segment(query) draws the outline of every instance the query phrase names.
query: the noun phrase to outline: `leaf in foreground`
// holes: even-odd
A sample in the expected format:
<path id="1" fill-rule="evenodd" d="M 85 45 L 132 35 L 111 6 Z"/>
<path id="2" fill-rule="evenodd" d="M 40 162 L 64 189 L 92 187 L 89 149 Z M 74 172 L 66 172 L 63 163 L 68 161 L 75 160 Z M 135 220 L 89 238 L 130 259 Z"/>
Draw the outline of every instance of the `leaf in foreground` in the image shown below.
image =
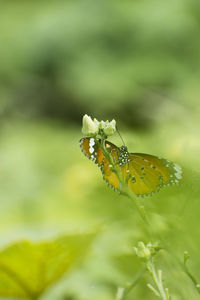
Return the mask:
<path id="1" fill-rule="evenodd" d="M 50 241 L 40 242 L 37 243 L 26 240 L 17 242 L 0 251 L 0 297 L 9 297 L 31 299 L 37 299 L 47 288 L 64 274 L 71 270 L 87 253 L 90 245 L 94 237 L 94 234 L 78 234 L 74 235 L 69 235 L 60 237 Z"/>

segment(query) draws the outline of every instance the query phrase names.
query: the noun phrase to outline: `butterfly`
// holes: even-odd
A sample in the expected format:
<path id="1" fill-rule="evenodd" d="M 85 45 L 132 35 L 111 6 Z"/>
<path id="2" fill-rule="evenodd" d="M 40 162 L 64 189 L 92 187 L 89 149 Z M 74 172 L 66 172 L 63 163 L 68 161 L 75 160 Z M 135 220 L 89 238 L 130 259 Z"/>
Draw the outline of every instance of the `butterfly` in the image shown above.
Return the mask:
<path id="1" fill-rule="evenodd" d="M 112 157 L 115 167 L 117 167 L 123 180 L 127 182 L 129 188 L 135 195 L 140 196 L 151 195 L 162 187 L 179 183 L 179 182 L 182 177 L 182 170 L 180 166 L 166 159 L 151 155 L 142 153 L 129 153 L 126 146 L 118 147 L 112 143 L 106 140 L 105 143 L 105 149 Z M 87 137 L 80 140 L 80 146 L 83 153 L 91 160 L 100 167 L 103 177 L 107 184 L 115 190 L 121 192 L 121 185 L 117 175 L 113 170 L 113 166 L 105 156 L 98 144 L 102 141 L 99 139 L 95 140 L 94 138 Z"/>

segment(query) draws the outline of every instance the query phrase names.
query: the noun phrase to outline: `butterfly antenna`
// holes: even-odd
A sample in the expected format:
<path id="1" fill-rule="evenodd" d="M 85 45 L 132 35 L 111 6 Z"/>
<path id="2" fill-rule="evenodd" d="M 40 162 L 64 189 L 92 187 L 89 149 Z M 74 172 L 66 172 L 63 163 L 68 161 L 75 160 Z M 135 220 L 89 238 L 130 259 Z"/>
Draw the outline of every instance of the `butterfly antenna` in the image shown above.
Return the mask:
<path id="1" fill-rule="evenodd" d="M 116 126 L 116 130 L 121 139 L 124 146 L 125 146 L 125 143 L 117 127 Z"/>

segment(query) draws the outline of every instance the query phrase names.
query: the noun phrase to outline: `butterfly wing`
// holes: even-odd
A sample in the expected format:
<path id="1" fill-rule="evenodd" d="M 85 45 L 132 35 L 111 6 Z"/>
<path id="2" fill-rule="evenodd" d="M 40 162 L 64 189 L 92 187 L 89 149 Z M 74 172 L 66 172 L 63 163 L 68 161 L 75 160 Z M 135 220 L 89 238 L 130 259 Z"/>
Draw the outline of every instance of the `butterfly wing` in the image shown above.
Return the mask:
<path id="1" fill-rule="evenodd" d="M 94 138 L 82 138 L 80 141 L 80 146 L 83 153 L 91 160 L 95 162 L 100 168 L 102 172 L 104 180 L 105 180 L 108 185 L 116 190 L 120 190 L 120 184 L 117 176 L 112 170 L 112 166 L 104 155 L 98 144 L 96 143 Z M 106 141 L 105 140 L 105 145 L 106 149 L 112 156 L 114 161 L 118 167 L 119 167 L 117 163 L 118 159 L 119 152 L 119 148 L 110 142 Z M 101 141 L 100 139 L 96 140 L 100 143 Z"/>
<path id="2" fill-rule="evenodd" d="M 112 157 L 116 167 L 118 168 L 121 174 L 124 181 L 128 178 L 128 185 L 131 191 L 137 196 L 150 195 L 154 192 L 158 191 L 161 187 L 178 183 L 181 178 L 181 174 L 182 172 L 180 167 L 172 162 L 165 159 L 161 158 L 151 155 L 140 153 L 135 153 L 129 154 L 129 162 L 123 165 L 119 165 L 120 148 L 109 142 L 105 140 L 105 145 L 106 149 Z M 80 140 L 80 146 L 82 151 L 88 158 L 96 163 L 100 168 L 102 172 L 104 179 L 109 186 L 116 190 L 120 191 L 121 188 L 119 180 L 110 163 L 103 153 L 98 144 L 101 140 L 99 138 L 97 144 L 95 138 L 84 138 Z"/>
<path id="3" fill-rule="evenodd" d="M 115 172 L 113 172 L 113 168 L 112 166 L 106 157 L 105 157 L 103 161 L 102 167 L 101 171 L 102 169 L 103 178 L 109 186 L 115 190 L 116 190 L 120 191 L 121 189 L 120 182 Z M 112 157 L 112 158 L 116 168 L 117 167 L 121 173 L 122 175 L 123 169 L 123 168 L 119 166 L 118 161 L 118 159 L 120 151 L 118 147 L 111 143 L 106 141 L 106 148 Z"/>
<path id="4" fill-rule="evenodd" d="M 95 139 L 93 138 L 82 138 L 79 143 L 80 143 L 80 147 L 85 156 L 86 156 L 91 160 L 95 162 L 99 167 L 101 167 L 104 157 L 104 155 L 102 151 L 96 143 Z"/>
<path id="5" fill-rule="evenodd" d="M 134 153 L 130 155 L 130 160 L 128 168 L 131 176 L 128 182 L 129 188 L 137 195 L 148 195 L 159 190 L 162 187 L 169 185 L 176 184 L 180 181 L 182 172 L 181 167 L 168 160 L 151 155 L 140 153 Z"/>
<path id="6" fill-rule="evenodd" d="M 79 143 L 82 151 L 84 154 L 86 156 L 91 160 L 95 162 L 99 167 L 102 167 L 103 163 L 105 166 L 109 166 L 109 163 L 106 157 L 105 156 L 97 143 L 101 143 L 101 140 L 99 139 L 95 140 L 94 138 L 82 138 Z M 114 162 L 116 162 L 118 157 L 119 149 L 118 147 L 111 143 L 112 142 L 105 141 L 105 146 L 107 151 L 113 156 Z"/>

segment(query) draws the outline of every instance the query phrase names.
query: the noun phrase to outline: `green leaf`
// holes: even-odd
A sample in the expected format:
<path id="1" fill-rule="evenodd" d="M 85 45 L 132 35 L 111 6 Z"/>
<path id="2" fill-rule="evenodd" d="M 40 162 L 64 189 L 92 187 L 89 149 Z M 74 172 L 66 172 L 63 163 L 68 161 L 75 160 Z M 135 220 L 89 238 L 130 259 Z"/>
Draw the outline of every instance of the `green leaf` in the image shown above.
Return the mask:
<path id="1" fill-rule="evenodd" d="M 35 243 L 27 240 L 17 242 L 0 251 L 0 297 L 8 297 L 21 298 L 36 299 L 53 283 L 57 280 L 65 273 L 69 272 L 87 253 L 90 245 L 95 235 L 93 234 L 78 234 L 74 235 L 70 235 L 59 237 L 53 240 L 49 241 Z"/>

